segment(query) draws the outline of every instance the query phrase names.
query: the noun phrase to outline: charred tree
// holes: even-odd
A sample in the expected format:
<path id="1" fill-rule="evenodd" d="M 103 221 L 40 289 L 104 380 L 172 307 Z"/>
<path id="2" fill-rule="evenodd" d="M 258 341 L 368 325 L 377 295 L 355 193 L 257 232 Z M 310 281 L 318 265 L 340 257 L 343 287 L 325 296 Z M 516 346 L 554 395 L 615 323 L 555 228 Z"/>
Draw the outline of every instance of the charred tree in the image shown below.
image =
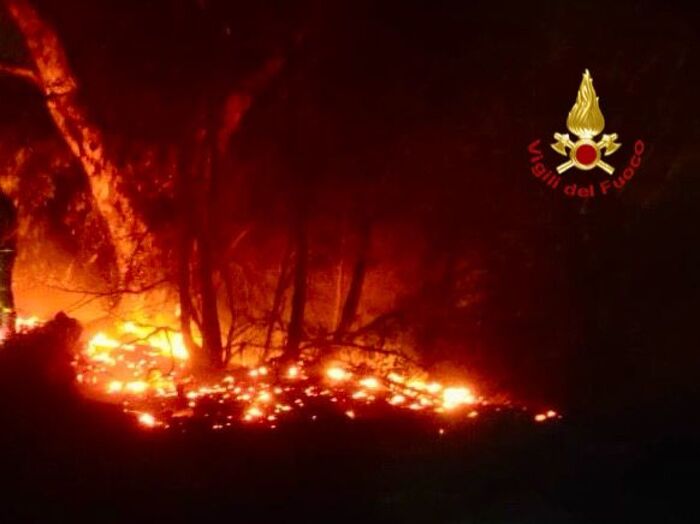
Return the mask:
<path id="1" fill-rule="evenodd" d="M 191 270 L 191 257 L 193 241 L 192 235 L 184 234 L 179 248 L 177 265 L 178 279 L 178 291 L 180 311 L 180 329 L 186 346 L 191 355 L 197 356 L 201 353 L 201 349 L 196 343 L 194 339 L 192 330 L 193 324 L 199 325 L 192 300 L 191 287 L 192 283 Z"/>
<path id="2" fill-rule="evenodd" d="M 210 364 L 215 368 L 221 367 L 225 364 L 221 336 L 221 327 L 219 317 L 217 295 L 214 283 L 214 265 L 208 235 L 204 233 L 198 237 L 196 250 L 198 257 L 197 263 L 200 288 L 202 324 L 202 337 L 204 348 L 208 356 Z"/>
<path id="3" fill-rule="evenodd" d="M 194 276 L 192 274 L 192 269 L 195 244 L 195 230 L 194 223 L 196 215 L 192 200 L 193 188 L 193 160 L 185 154 L 186 158 L 181 160 L 178 172 L 178 183 L 176 196 L 180 213 L 179 233 L 180 237 L 177 252 L 177 284 L 180 312 L 180 330 L 187 348 L 194 361 L 195 367 L 202 368 L 207 367 L 208 363 L 199 344 L 194 340 L 193 329 L 196 326 L 201 334 L 201 323 L 193 299 Z M 187 151 L 188 147 L 183 147 L 182 151 Z"/>
<path id="4" fill-rule="evenodd" d="M 367 267 L 370 243 L 371 239 L 371 227 L 369 221 L 364 221 L 361 227 L 357 257 L 353 269 L 351 280 L 343 307 L 341 317 L 335 331 L 334 340 L 337 342 L 341 341 L 356 319 L 363 288 Z"/>
<path id="5" fill-rule="evenodd" d="M 198 356 L 196 360 L 200 366 L 215 369 L 225 366 L 229 356 L 235 318 L 233 294 L 230 282 L 226 282 L 231 319 L 226 344 L 222 339 L 222 330 L 217 289 L 217 277 L 221 276 L 221 268 L 225 266 L 221 255 L 216 248 L 221 239 L 214 236 L 218 187 L 223 176 L 223 162 L 230 139 L 239 129 L 242 120 L 247 113 L 256 94 L 268 84 L 281 68 L 282 62 L 278 56 L 267 61 L 237 89 L 225 94 L 202 96 L 206 101 L 201 104 L 200 119 L 195 126 L 195 154 L 190 167 L 183 167 L 182 176 L 180 206 L 185 217 L 180 234 L 182 235 L 178 277 L 183 335 L 186 341 Z M 201 348 L 196 344 L 192 335 L 192 322 L 197 324 L 202 340 Z M 199 306 L 199 315 L 193 305 L 196 301 Z M 196 294 L 198 301 L 191 299 Z"/>
<path id="6" fill-rule="evenodd" d="M 224 362 L 215 278 L 217 266 L 210 235 L 212 182 L 216 161 L 215 133 L 206 112 L 196 127 L 193 157 L 183 162 L 180 170 L 178 192 L 178 205 L 183 219 L 180 224 L 180 243 L 178 257 L 178 287 L 180 302 L 180 318 L 183 337 L 194 357 L 195 365 L 200 368 L 220 368 Z M 202 346 L 196 345 L 192 332 L 193 322 L 197 327 L 201 336 Z M 199 315 L 195 308 L 194 295 L 198 297 Z"/>
<path id="7" fill-rule="evenodd" d="M 263 360 L 266 359 L 269 354 L 272 337 L 275 327 L 280 318 L 280 312 L 285 292 L 289 284 L 289 268 L 293 251 L 293 243 L 289 242 L 286 252 L 280 265 L 280 270 L 278 279 L 274 294 L 273 301 L 269 317 L 265 341 L 264 345 Z"/>
<path id="8" fill-rule="evenodd" d="M 291 302 L 291 309 L 287 342 L 283 358 L 285 360 L 295 360 L 299 358 L 300 354 L 300 346 L 303 335 L 307 288 L 308 258 L 308 237 L 306 220 L 303 214 L 298 218 L 295 230 L 296 248 L 295 252 L 294 287 Z"/>

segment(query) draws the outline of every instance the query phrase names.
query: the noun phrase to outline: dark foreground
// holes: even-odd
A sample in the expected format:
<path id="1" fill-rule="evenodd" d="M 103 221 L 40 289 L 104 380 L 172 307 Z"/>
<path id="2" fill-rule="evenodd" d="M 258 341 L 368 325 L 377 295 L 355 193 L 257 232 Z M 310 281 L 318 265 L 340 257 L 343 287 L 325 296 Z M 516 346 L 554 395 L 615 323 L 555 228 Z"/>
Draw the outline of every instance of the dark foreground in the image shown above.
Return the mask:
<path id="1" fill-rule="evenodd" d="M 93 518 L 95 522 L 154 521 L 210 521 L 217 515 L 234 522 L 466 522 L 491 523 L 631 522 L 635 521 L 694 522 L 689 512 L 697 464 L 689 463 L 693 448 L 682 438 L 660 436 L 633 439 L 618 427 L 599 428 L 594 432 L 575 420 L 539 426 L 510 415 L 496 416 L 440 435 L 407 420 L 348 421 L 340 420 L 284 426 L 276 430 L 243 428 L 221 434 L 208 431 L 173 434 L 133 430 L 105 414 L 54 413 L 54 419 L 20 434 L 6 424 L 3 431 L 4 478 L 2 522 L 61 520 L 72 515 Z"/>
<path id="2" fill-rule="evenodd" d="M 448 426 L 441 437 L 437 425 L 402 415 L 363 419 L 327 416 L 314 421 L 292 421 L 274 430 L 243 426 L 222 433 L 194 426 L 184 433 L 141 429 L 116 409 L 84 400 L 63 383 L 61 370 L 35 377 L 35 371 L 9 358 L 0 374 L 0 408 L 3 481 L 0 522 L 92 521 L 99 522 L 347 522 L 504 523 L 692 522 L 698 461 L 694 460 L 692 412 L 678 406 L 641 407 L 612 415 L 604 405 L 600 410 L 605 416 L 571 412 L 562 420 L 536 425 L 529 416 L 515 412 L 494 413 Z"/>

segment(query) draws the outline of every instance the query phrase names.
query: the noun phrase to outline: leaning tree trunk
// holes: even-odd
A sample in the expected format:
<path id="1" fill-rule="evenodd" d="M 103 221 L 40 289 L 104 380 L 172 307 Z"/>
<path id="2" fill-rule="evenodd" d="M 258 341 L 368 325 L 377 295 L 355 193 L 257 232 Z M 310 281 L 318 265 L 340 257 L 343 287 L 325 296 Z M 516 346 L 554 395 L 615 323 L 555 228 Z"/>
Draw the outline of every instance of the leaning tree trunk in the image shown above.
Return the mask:
<path id="1" fill-rule="evenodd" d="M 295 232 L 296 238 L 296 251 L 294 275 L 294 289 L 291 301 L 291 310 L 287 342 L 283 357 L 286 360 L 297 360 L 300 355 L 300 344 L 302 339 L 306 301 L 308 262 L 308 241 L 306 227 L 306 220 L 303 218 L 298 218 Z"/>
<path id="2" fill-rule="evenodd" d="M 362 225 L 360 236 L 357 258 L 353 270 L 352 277 L 344 304 L 341 317 L 335 332 L 334 337 L 335 341 L 341 341 L 356 319 L 365 279 L 371 236 L 371 227 L 369 221 L 365 221 Z"/>
<path id="3" fill-rule="evenodd" d="M 264 361 L 268 357 L 275 327 L 280 318 L 280 312 L 285 292 L 289 282 L 289 267 L 293 249 L 293 242 L 290 240 L 282 261 L 280 265 L 280 270 L 278 279 L 274 294 L 272 306 L 270 311 L 262 359 Z"/>
<path id="4" fill-rule="evenodd" d="M 79 85 L 71 69 L 65 52 L 56 32 L 39 14 L 28 0 L 4 0 L 7 9 L 23 37 L 33 63 L 30 69 L 15 68 L 19 75 L 32 81 L 43 93 L 47 108 L 59 132 L 75 157 L 81 164 L 86 175 L 97 212 L 104 218 L 110 236 L 109 240 L 115 250 L 116 262 L 121 282 L 129 276 L 138 247 L 147 248 L 150 240 L 146 227 L 134 211 L 129 200 L 120 187 L 116 166 L 107 155 L 102 132 L 90 119 L 79 101 Z"/>

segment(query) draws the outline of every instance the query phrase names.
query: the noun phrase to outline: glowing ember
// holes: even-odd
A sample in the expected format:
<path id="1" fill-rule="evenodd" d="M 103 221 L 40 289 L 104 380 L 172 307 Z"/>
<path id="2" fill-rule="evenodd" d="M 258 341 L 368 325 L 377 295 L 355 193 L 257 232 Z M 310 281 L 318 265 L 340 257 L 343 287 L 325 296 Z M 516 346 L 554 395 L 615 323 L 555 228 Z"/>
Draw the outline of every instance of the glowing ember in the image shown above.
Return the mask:
<path id="1" fill-rule="evenodd" d="M 270 402 L 271 398 L 272 400 L 272 395 L 268 392 L 266 391 L 262 391 L 258 396 L 258 400 L 261 402 L 265 403 Z"/>
<path id="2" fill-rule="evenodd" d="M 426 386 L 426 390 L 431 393 L 437 393 L 442 389 L 442 385 L 438 383 L 432 382 L 434 383 L 431 383 Z"/>
<path id="3" fill-rule="evenodd" d="M 359 383 L 364 387 L 370 389 L 376 389 L 380 387 L 380 382 L 374 377 L 369 377 L 362 379 Z"/>
<path id="4" fill-rule="evenodd" d="M 123 389 L 123 384 L 121 381 L 113 380 L 108 383 L 107 389 L 107 393 L 117 393 L 122 391 Z"/>
<path id="5" fill-rule="evenodd" d="M 534 416 L 534 420 L 537 422 L 544 422 L 550 419 L 554 418 L 558 416 L 557 412 L 553 410 L 549 410 L 544 413 L 539 413 Z"/>
<path id="6" fill-rule="evenodd" d="M 332 367 L 326 370 L 326 374 L 331 380 L 338 381 L 342 381 L 350 379 L 351 374 L 346 371 L 342 368 L 338 367 Z"/>
<path id="7" fill-rule="evenodd" d="M 126 384 L 125 388 L 128 392 L 137 394 L 145 392 L 148 388 L 148 384 L 143 381 L 133 381 Z"/>
<path id="8" fill-rule="evenodd" d="M 22 332 L 30 330 L 36 327 L 41 324 L 41 320 L 38 317 L 32 316 L 31 317 L 17 318 L 15 324 L 17 332 Z"/>
<path id="9" fill-rule="evenodd" d="M 464 387 L 450 387 L 443 390 L 443 407 L 446 409 L 452 409 L 465 404 L 472 404 L 477 401 L 470 390 Z"/>
<path id="10" fill-rule="evenodd" d="M 134 413 L 139 424 L 148 428 L 169 428 L 174 424 L 181 425 L 190 419 L 207 420 L 212 429 L 230 428 L 235 419 L 274 428 L 282 418 L 301 417 L 313 421 L 330 409 L 351 419 L 383 409 L 403 410 L 421 417 L 463 417 L 470 420 L 479 416 L 475 406 L 488 406 L 488 402 L 476 394 L 471 386 L 459 384 L 443 384 L 437 381 L 424 379 L 425 374 L 416 369 L 379 372 L 378 368 L 370 373 L 366 364 L 357 369 L 346 362 L 331 364 L 316 374 L 306 370 L 316 369 L 307 361 L 302 360 L 287 367 L 279 375 L 265 365 L 248 368 L 230 368 L 218 377 L 207 381 L 193 377 L 188 369 L 189 355 L 178 332 L 162 328 L 152 328 L 132 321 L 117 326 L 115 336 L 104 332 L 96 333 L 86 344 L 81 355 L 76 361 L 76 379 L 88 394 L 122 403 L 126 412 Z M 560 416 L 554 410 L 534 415 L 535 422 L 543 422 Z M 35 319 L 25 319 L 17 324 L 27 330 L 40 323 Z M 461 408 L 470 407 L 467 413 Z"/>
<path id="11" fill-rule="evenodd" d="M 138 417 L 138 419 L 139 423 L 147 427 L 154 427 L 157 423 L 157 422 L 154 416 L 149 413 L 141 413 Z"/>
<path id="12" fill-rule="evenodd" d="M 245 414 L 244 419 L 246 421 L 251 421 L 263 417 L 264 413 L 258 407 L 254 406 L 248 409 Z"/>
<path id="13" fill-rule="evenodd" d="M 398 405 L 404 403 L 406 399 L 406 397 L 400 394 L 395 394 L 397 395 L 393 395 L 389 400 L 389 403 L 393 405 Z"/>
<path id="14" fill-rule="evenodd" d="M 325 368 L 323 375 L 330 383 L 325 386 L 315 377 L 302 373 L 303 362 L 286 367 L 281 383 L 275 383 L 275 376 L 265 365 L 247 369 L 232 370 L 217 382 L 197 384 L 187 372 L 185 354 L 162 344 L 163 338 L 151 345 L 148 333 L 127 322 L 120 332 L 139 335 L 143 339 L 137 342 L 110 337 L 100 332 L 88 343 L 85 353 L 88 363 L 83 371 L 99 389 L 109 396 L 117 396 L 131 407 L 138 406 L 158 411 L 176 413 L 171 419 L 178 419 L 205 416 L 211 418 L 212 426 L 223 424 L 228 427 L 237 410 L 244 422 L 266 424 L 270 427 L 282 416 L 306 409 L 322 400 L 336 406 L 349 418 L 357 418 L 359 409 L 367 409 L 378 401 L 393 407 L 441 414 L 478 401 L 470 389 L 463 386 L 444 386 L 436 381 L 427 382 L 417 378 L 410 378 L 397 371 L 388 372 L 384 377 L 355 373 L 346 366 L 334 365 Z M 171 406 L 178 403 L 186 400 L 187 410 L 172 410 Z M 177 345 L 179 337 L 172 336 L 170 340 Z M 316 420 L 317 415 L 313 412 L 309 418 Z"/>

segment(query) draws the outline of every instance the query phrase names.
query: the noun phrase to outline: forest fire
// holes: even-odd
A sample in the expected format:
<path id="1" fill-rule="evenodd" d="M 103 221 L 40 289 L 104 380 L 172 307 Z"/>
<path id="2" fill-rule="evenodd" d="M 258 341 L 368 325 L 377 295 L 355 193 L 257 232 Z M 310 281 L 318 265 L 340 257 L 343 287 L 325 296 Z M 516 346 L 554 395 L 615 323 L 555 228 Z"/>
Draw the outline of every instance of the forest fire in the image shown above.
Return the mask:
<path id="1" fill-rule="evenodd" d="M 698 172 L 696 104 L 700 56 L 696 14 L 666 2 L 561 2 L 557 5 L 484 2 L 262 2 L 235 0 L 0 0 L 0 439 L 4 473 L 0 522 L 262 522 L 455 523 L 687 521 L 697 510 L 692 479 L 696 450 L 696 346 Z M 556 134 L 552 141 L 532 140 L 531 130 Z"/>
<path id="2" fill-rule="evenodd" d="M 231 426 L 237 421 L 265 425 L 274 429 L 281 419 L 296 416 L 306 417 L 313 420 L 330 409 L 353 419 L 378 410 L 379 406 L 422 413 L 433 416 L 477 416 L 479 407 L 488 404 L 471 387 L 459 384 L 447 385 L 424 378 L 425 373 L 396 370 L 381 374 L 365 365 L 353 366 L 346 362 L 334 362 L 322 366 L 303 359 L 279 368 L 266 365 L 228 369 L 212 380 L 193 378 L 189 368 L 189 355 L 180 334 L 174 331 L 150 328 L 130 322 L 120 324 L 121 337 L 111 337 L 102 332 L 91 337 L 76 363 L 78 380 L 87 394 L 122 403 L 127 412 L 133 413 L 142 426 L 168 428 L 192 419 L 206 419 L 208 425 L 215 430 Z M 139 342 L 123 342 L 130 337 L 137 338 Z"/>
<path id="3" fill-rule="evenodd" d="M 348 419 L 374 418 L 400 413 L 434 422 L 442 435 L 444 422 L 478 418 L 482 411 L 505 408 L 520 410 L 507 401 L 485 398 L 462 380 L 436 381 L 416 365 L 397 366 L 389 359 L 380 366 L 349 352 L 344 356 L 339 351 L 333 359 L 319 360 L 305 354 L 295 362 L 283 364 L 273 359 L 254 365 L 231 365 L 215 372 L 202 373 L 193 371 L 191 356 L 179 331 L 163 327 L 153 327 L 131 321 L 118 323 L 115 335 L 101 330 L 81 344 L 72 366 L 79 389 L 84 395 L 102 402 L 119 404 L 142 428 L 185 429 L 193 425 L 216 431 L 246 423 L 273 429 L 286 420 L 310 420 L 344 417 Z M 16 322 L 16 332 L 22 334 L 41 329 L 44 324 L 38 317 L 19 317 Z M 562 417 L 552 409 L 531 416 L 538 424 Z"/>
<path id="4" fill-rule="evenodd" d="M 153 121 L 159 131 L 140 141 L 92 116 L 88 94 L 91 83 L 82 77 L 52 20 L 27 0 L 5 0 L 8 21 L 27 51 L 0 71 L 40 95 L 58 142 L 51 145 L 51 175 L 36 189 L 43 167 L 29 169 L 26 177 L 14 168 L 1 180 L 6 210 L 2 249 L 0 311 L 11 325 L 16 309 L 40 313 L 64 309 L 85 325 L 88 335 L 73 368 L 85 394 L 122 405 L 145 427 L 170 427 L 183 421 L 202 421 L 217 430 L 239 421 L 276 427 L 279 420 L 294 416 L 314 418 L 329 410 L 353 420 L 386 409 L 428 416 L 475 417 L 490 402 L 463 380 L 428 377 L 421 363 L 463 366 L 462 352 L 472 341 L 469 330 L 481 325 L 476 306 L 481 299 L 482 258 L 445 233 L 457 222 L 469 230 L 475 221 L 456 213 L 432 216 L 444 194 L 425 188 L 407 200 L 383 189 L 403 187 L 379 170 L 360 183 L 345 175 L 350 164 L 336 164 L 343 151 L 322 153 L 313 138 L 328 133 L 299 110 L 309 92 L 294 69 L 304 40 L 295 26 L 279 45 L 265 46 L 259 60 L 213 86 L 197 79 L 180 101 L 189 109 L 169 123 Z M 247 164 L 239 149 L 252 137 L 262 164 Z M 272 118 L 261 127 L 281 132 L 255 135 L 255 118 Z M 41 323 L 34 317 L 17 321 L 18 330 L 31 329 Z M 328 153 L 328 161 L 313 167 L 306 160 Z M 58 164 L 65 166 L 66 177 L 53 176 Z M 374 165 L 358 153 L 358 164 Z M 277 146 L 295 136 L 292 147 Z M 9 154 L 19 160 L 32 152 Z"/>

